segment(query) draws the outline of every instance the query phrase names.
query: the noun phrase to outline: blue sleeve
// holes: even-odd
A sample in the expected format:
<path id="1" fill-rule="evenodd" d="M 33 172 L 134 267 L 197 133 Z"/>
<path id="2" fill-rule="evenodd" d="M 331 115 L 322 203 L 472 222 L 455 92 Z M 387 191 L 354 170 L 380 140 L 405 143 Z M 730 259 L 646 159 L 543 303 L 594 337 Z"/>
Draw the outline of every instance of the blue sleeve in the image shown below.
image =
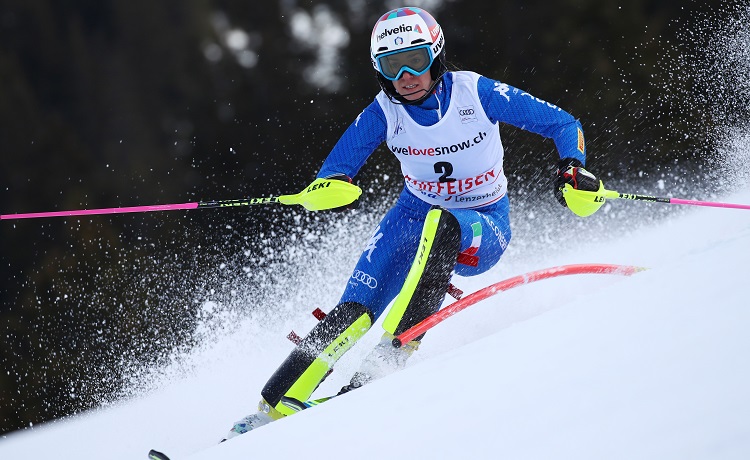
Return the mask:
<path id="1" fill-rule="evenodd" d="M 372 152 L 386 139 L 387 123 L 384 114 L 377 101 L 373 101 L 357 118 L 347 129 L 327 157 L 317 175 L 318 178 L 325 178 L 340 174 L 353 178 L 358 172 Z"/>
<path id="2" fill-rule="evenodd" d="M 528 93 L 503 83 L 481 76 L 478 82 L 478 92 L 482 106 L 489 119 L 493 122 L 501 122 L 553 139 L 559 154 L 561 158 L 575 158 L 585 164 L 585 142 L 581 123 L 570 114 L 556 106 L 535 97 Z"/>

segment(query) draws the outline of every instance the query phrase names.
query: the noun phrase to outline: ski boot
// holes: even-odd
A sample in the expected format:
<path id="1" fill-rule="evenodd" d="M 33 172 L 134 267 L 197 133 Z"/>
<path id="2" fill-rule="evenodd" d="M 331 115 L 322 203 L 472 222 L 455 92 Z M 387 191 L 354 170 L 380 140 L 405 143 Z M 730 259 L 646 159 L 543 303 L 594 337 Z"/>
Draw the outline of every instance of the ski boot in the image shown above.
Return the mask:
<path id="1" fill-rule="evenodd" d="M 420 342 L 415 340 L 408 343 L 397 349 L 391 344 L 395 336 L 387 332 L 383 334 L 379 343 L 368 353 L 359 370 L 353 376 L 349 384 L 342 387 L 337 396 L 358 388 L 372 381 L 386 376 L 405 367 L 408 359 L 418 348 Z"/>
<path id="2" fill-rule="evenodd" d="M 284 417 L 279 411 L 272 407 L 263 399 L 258 403 L 258 412 L 247 416 L 235 423 L 233 427 L 229 432 L 224 441 L 256 429 Z"/>

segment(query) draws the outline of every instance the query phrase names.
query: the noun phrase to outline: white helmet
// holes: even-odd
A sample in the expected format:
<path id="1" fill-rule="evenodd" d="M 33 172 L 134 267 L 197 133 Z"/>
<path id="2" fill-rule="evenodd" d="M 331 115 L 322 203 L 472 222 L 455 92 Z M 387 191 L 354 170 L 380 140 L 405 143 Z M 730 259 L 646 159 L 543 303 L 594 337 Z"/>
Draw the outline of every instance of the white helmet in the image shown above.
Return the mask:
<path id="1" fill-rule="evenodd" d="M 373 29 L 370 48 L 371 62 L 376 71 L 381 86 L 388 95 L 404 102 L 395 91 L 391 82 L 399 79 L 406 70 L 415 75 L 421 75 L 430 69 L 432 79 L 436 81 L 446 70 L 444 62 L 444 48 L 445 42 L 442 29 L 435 19 L 425 10 L 414 7 L 404 7 L 392 10 L 380 17 Z"/>

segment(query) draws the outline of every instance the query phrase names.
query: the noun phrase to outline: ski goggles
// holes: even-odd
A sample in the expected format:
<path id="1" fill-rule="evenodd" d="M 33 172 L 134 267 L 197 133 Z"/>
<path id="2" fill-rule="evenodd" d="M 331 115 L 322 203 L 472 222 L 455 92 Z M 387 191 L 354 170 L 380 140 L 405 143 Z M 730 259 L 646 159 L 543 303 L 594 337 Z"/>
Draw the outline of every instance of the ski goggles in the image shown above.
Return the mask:
<path id="1" fill-rule="evenodd" d="M 416 76 L 422 75 L 429 69 L 433 62 L 433 58 L 429 43 L 428 44 L 405 50 L 399 50 L 386 53 L 377 57 L 376 62 L 378 70 L 386 79 L 393 81 L 398 80 L 402 75 L 406 71 Z"/>

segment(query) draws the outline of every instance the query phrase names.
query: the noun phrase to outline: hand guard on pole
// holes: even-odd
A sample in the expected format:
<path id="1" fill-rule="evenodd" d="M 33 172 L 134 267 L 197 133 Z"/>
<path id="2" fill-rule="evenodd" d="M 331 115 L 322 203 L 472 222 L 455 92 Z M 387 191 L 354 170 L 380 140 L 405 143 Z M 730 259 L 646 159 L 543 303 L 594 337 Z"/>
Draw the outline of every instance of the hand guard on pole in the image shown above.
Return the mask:
<path id="1" fill-rule="evenodd" d="M 569 208 L 572 212 L 581 217 L 586 217 L 596 212 L 605 202 L 603 183 L 583 167 L 582 161 L 572 158 L 564 158 L 559 161 L 554 193 L 556 198 L 561 205 Z"/>
<path id="2" fill-rule="evenodd" d="M 353 205 L 360 196 L 362 191 L 359 187 L 351 183 L 351 179 L 342 175 L 329 178 L 319 178 L 314 181 L 304 190 L 294 195 L 283 195 L 279 197 L 279 202 L 290 205 L 295 204 L 302 205 L 306 209 L 311 211 L 330 210 L 342 210 L 354 207 Z"/>

